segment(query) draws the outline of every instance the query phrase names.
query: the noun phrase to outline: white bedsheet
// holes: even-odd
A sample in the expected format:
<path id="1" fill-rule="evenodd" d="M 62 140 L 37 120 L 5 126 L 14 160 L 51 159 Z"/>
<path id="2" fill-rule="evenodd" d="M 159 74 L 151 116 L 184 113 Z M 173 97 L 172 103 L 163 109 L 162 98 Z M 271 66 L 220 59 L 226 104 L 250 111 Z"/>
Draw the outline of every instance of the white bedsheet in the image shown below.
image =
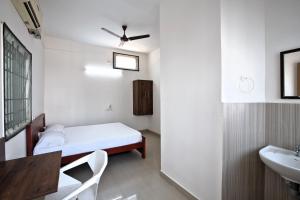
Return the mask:
<path id="1" fill-rule="evenodd" d="M 105 149 L 127 145 L 137 143 L 142 141 L 142 136 L 140 132 L 129 127 L 121 123 L 108 123 L 110 124 L 93 125 L 87 126 L 69 127 L 64 129 L 66 138 L 64 146 L 60 146 L 48 148 L 42 148 L 37 145 L 34 149 L 34 155 L 46 153 L 56 151 L 62 151 L 62 156 L 68 156 L 83 153 L 94 151 L 100 149 Z"/>

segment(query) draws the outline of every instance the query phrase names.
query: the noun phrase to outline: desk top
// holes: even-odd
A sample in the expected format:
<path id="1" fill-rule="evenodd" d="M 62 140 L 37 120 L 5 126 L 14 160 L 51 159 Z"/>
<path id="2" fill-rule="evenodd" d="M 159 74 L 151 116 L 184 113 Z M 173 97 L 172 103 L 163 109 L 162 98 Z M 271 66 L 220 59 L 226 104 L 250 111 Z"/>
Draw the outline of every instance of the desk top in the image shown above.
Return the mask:
<path id="1" fill-rule="evenodd" d="M 34 156 L 31 156 L 23 158 L 13 160 L 5 161 L 0 162 L 0 199 L 11 200 L 29 200 L 43 196 L 52 193 L 56 192 L 58 188 L 59 173 L 61 162 L 61 152 L 55 152 L 51 153 Z"/>

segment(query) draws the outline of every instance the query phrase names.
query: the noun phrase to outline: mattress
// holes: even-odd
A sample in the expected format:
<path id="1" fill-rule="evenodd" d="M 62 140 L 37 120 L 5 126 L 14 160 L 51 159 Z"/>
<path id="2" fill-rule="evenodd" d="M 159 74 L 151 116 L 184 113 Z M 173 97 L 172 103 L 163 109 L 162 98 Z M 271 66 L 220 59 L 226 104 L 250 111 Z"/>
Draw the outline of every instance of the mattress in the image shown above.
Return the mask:
<path id="1" fill-rule="evenodd" d="M 127 126 L 121 123 L 109 123 L 107 124 L 93 125 L 85 126 L 69 127 L 64 129 L 65 139 L 65 145 L 48 148 L 41 148 L 37 145 L 34 149 L 34 155 L 52 152 L 57 151 L 62 151 L 62 157 L 90 152 L 101 149 L 105 149 L 117 147 L 131 144 L 138 143 L 142 141 L 142 134 L 138 131 Z"/>

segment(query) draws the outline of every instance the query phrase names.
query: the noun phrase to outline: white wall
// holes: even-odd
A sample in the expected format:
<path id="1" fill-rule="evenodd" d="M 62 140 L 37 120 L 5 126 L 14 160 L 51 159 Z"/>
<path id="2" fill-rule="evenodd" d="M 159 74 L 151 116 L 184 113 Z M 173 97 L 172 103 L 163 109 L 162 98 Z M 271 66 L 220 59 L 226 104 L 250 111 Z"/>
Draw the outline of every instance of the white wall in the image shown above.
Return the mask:
<path id="1" fill-rule="evenodd" d="M 113 122 L 120 121 L 136 129 L 149 129 L 149 116 L 133 116 L 132 89 L 132 81 L 138 79 L 148 79 L 148 56 L 145 54 L 134 54 L 140 56 L 140 72 L 112 70 L 112 55 L 113 49 L 89 45 L 52 37 L 47 37 L 45 41 L 45 109 L 47 123 L 61 123 L 67 126 L 81 125 Z M 114 73 L 118 72 L 122 73 L 121 77 L 109 77 L 105 76 L 95 77 L 90 76 L 85 73 L 85 66 L 88 65 L 106 69 Z M 112 106 L 112 111 L 106 111 L 110 103 Z M 122 52 L 131 54 L 133 52 Z"/>
<path id="2" fill-rule="evenodd" d="M 41 40 L 37 40 L 30 36 L 24 24 L 15 9 L 10 0 L 0 0 L 0 21 L 5 22 L 14 33 L 32 54 L 33 62 L 32 68 L 33 78 L 32 88 L 33 92 L 32 96 L 33 112 L 33 117 L 38 115 L 43 112 L 44 102 L 43 96 L 44 82 L 44 74 L 43 59 L 44 55 L 43 46 Z M 6 158 L 11 159 L 26 156 L 26 142 L 25 131 L 22 132 L 7 142 L 6 143 Z M 3 111 L 0 111 L 1 115 L 3 114 Z M 3 97 L 0 98 L 3 99 Z"/>
<path id="3" fill-rule="evenodd" d="M 223 102 L 265 102 L 265 36 L 264 1 L 260 0 L 222 0 L 221 6 L 222 38 L 222 98 Z M 240 78 L 242 77 L 246 78 L 251 81 L 251 89 L 247 90 L 242 89 L 245 82 Z"/>
<path id="4" fill-rule="evenodd" d="M 149 77 L 152 81 L 153 79 L 153 115 L 150 119 L 149 124 L 149 128 L 150 130 L 160 134 L 160 49 L 157 49 L 149 54 Z"/>
<path id="5" fill-rule="evenodd" d="M 300 39 L 299 35 L 300 31 L 300 1 L 296 0 L 265 0 L 266 4 L 265 8 L 266 24 L 266 102 L 295 102 L 299 103 L 299 100 L 280 100 L 280 52 L 291 49 L 300 48 Z"/>
<path id="6" fill-rule="evenodd" d="M 161 46 L 161 135 L 162 151 L 161 170 L 172 179 L 198 198 L 202 200 L 221 200 L 222 154 L 222 116 L 221 93 L 221 56 L 220 21 L 220 0 L 166 0 L 161 2 L 161 34 L 160 36 Z"/>
<path id="7" fill-rule="evenodd" d="M 280 82 L 280 52 L 300 47 L 300 39 L 299 35 L 300 29 L 300 12 L 299 14 L 300 4 L 299 0 L 254 0 L 250 1 L 244 0 L 221 0 L 222 32 L 222 101 L 226 103 L 229 102 L 288 102 L 299 103 L 299 100 L 282 100 L 280 96 L 281 87 Z M 239 80 L 241 76 L 253 79 L 254 83 L 254 87 L 253 91 L 245 92 L 239 90 Z"/>

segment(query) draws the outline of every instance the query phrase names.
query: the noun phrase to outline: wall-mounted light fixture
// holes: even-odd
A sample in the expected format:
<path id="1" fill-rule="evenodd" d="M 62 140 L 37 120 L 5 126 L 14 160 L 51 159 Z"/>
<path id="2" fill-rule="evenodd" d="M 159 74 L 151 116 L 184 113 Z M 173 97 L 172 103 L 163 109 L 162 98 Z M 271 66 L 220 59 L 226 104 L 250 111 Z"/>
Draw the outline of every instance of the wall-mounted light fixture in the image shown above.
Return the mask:
<path id="1" fill-rule="evenodd" d="M 95 65 L 86 65 L 85 67 L 85 71 L 86 75 L 91 76 L 98 76 L 112 78 L 118 78 L 122 77 L 122 72 L 121 70 L 117 70 L 107 67 L 103 67 Z"/>

